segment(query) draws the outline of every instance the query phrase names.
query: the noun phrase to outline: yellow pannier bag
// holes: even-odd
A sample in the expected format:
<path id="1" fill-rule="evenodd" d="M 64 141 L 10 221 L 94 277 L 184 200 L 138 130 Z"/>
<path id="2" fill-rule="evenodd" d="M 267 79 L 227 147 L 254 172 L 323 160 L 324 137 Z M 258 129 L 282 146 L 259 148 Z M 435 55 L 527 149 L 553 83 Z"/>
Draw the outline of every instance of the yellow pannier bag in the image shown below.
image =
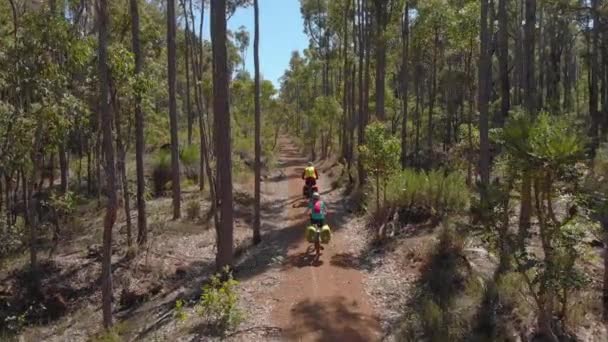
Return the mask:
<path id="1" fill-rule="evenodd" d="M 327 244 L 331 239 L 331 230 L 329 226 L 328 225 L 324 225 L 321 230 L 320 237 L 322 243 Z"/>
<path id="2" fill-rule="evenodd" d="M 314 226 L 308 226 L 306 229 L 305 233 L 306 239 L 309 243 L 314 243 L 315 236 L 316 232 L 316 230 Z"/>

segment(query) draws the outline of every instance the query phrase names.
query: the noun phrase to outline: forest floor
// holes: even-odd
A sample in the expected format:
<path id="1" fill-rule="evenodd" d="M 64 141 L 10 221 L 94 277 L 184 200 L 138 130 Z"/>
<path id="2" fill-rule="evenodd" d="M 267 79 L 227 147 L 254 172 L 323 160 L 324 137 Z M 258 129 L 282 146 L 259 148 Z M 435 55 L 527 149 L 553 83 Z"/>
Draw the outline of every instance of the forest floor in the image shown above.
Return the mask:
<path id="1" fill-rule="evenodd" d="M 251 246 L 252 182 L 235 186 L 235 243 L 237 258 L 235 277 L 239 282 L 239 301 L 245 318 L 238 328 L 223 339 L 232 340 L 272 340 L 333 341 L 346 338 L 350 341 L 379 340 L 381 332 L 381 324 L 368 293 L 368 276 L 359 263 L 359 257 L 367 247 L 365 228 L 361 221 L 351 227 L 355 219 L 343 194 L 344 188 L 332 188 L 341 169 L 338 163 L 326 161 L 318 166 L 321 171 L 319 188 L 330 210 L 329 223 L 334 233 L 330 244 L 326 245 L 319 260 L 314 260 L 310 246 L 304 239 L 304 229 L 307 225 L 306 202 L 302 196 L 301 172 L 307 160 L 294 144 L 286 138 L 280 140 L 279 163 L 263 180 L 262 244 Z M 170 220 L 172 202 L 168 197 L 148 201 L 149 244 L 133 258 L 128 257 L 124 211 L 120 213 L 115 230 L 113 264 L 115 333 L 124 341 L 199 341 L 222 338 L 211 336 L 195 308 L 203 284 L 214 271 L 215 233 L 209 222 L 199 219 Z M 11 295 L 6 301 L 16 306 L 30 305 L 29 319 L 18 338 L 23 341 L 73 341 L 104 340 L 104 336 L 99 334 L 101 317 L 99 284 L 101 235 L 104 209 L 91 202 L 78 208 L 78 216 L 62 229 L 62 239 L 53 256 L 41 253 L 41 273 L 44 298 L 38 302 L 28 297 L 24 288 L 27 257 L 16 258 L 1 271 L 2 293 Z M 205 214 L 209 202 L 193 188 L 187 188 L 183 196 L 183 209 L 192 201 L 199 201 Z M 52 304 L 53 298 L 59 300 L 57 312 L 36 317 L 36 306 Z M 175 304 L 178 299 L 184 300 L 186 320 L 175 319 Z M 136 210 L 130 214 L 136 227 Z"/>
<path id="2" fill-rule="evenodd" d="M 213 275 L 215 256 L 215 232 L 208 221 L 200 218 L 171 221 L 171 199 L 166 197 L 148 201 L 149 244 L 134 257 L 129 258 L 125 240 L 125 216 L 120 213 L 116 228 L 113 260 L 115 340 L 100 333 L 101 319 L 99 282 L 100 266 L 100 245 L 104 210 L 93 202 L 79 208 L 77 217 L 62 229 L 62 238 L 56 254 L 41 253 L 41 272 L 44 303 L 33 301 L 24 289 L 27 255 L 15 259 L 0 271 L 0 299 L 16 307 L 31 307 L 28 322 L 17 337 L 18 341 L 305 341 L 345 341 L 420 340 L 420 294 L 433 295 L 427 285 L 433 282 L 443 283 L 454 305 L 443 315 L 456 318 L 457 331 L 451 332 L 467 340 L 481 341 L 477 325 L 483 320 L 483 281 L 492 275 L 497 259 L 479 243 L 471 239 L 461 246 L 463 257 L 446 269 L 444 262 L 446 255 L 436 248 L 441 224 L 430 222 L 403 225 L 382 244 L 378 244 L 366 218 L 352 213 L 359 204 L 349 189 L 340 186 L 340 178 L 345 176 L 339 163 L 329 160 L 316 164 L 320 172 L 319 189 L 329 208 L 328 222 L 334 234 L 318 260 L 314 259 L 311 245 L 304 240 L 306 202 L 302 195 L 301 173 L 307 160 L 295 144 L 284 136 L 279 141 L 278 165 L 264 176 L 262 184 L 262 243 L 251 246 L 252 188 L 251 180 L 235 186 L 235 232 L 237 293 L 243 318 L 241 324 L 225 336 L 215 335 L 196 311 L 202 285 Z M 586 341 L 604 341 L 607 333 L 583 309 L 578 320 L 589 320 L 579 337 Z M 183 194 L 184 209 L 193 201 L 199 201 L 204 215 L 208 207 L 207 194 L 190 187 Z M 517 333 L 529 331 L 524 322 L 522 326 L 506 326 L 506 333 L 512 341 L 521 340 Z M 53 315 L 35 316 L 40 305 L 55 307 Z M 183 319 L 177 318 L 176 301 L 184 300 Z M 501 317 L 506 325 L 510 325 L 510 317 Z M 136 211 L 130 213 L 136 223 Z"/>

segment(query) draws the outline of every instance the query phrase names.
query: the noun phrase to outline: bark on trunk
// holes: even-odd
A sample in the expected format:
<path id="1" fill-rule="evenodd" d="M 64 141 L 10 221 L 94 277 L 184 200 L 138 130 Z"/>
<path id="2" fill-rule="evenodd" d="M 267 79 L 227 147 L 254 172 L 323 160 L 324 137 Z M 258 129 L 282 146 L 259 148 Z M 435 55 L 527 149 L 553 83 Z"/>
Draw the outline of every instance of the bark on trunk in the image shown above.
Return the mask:
<path id="1" fill-rule="evenodd" d="M 481 194 L 482 202 L 485 197 L 485 191 L 489 183 L 490 170 L 489 157 L 489 127 L 488 123 L 489 95 L 491 78 L 490 75 L 491 71 L 490 58 L 490 34 L 488 28 L 488 21 L 489 7 L 488 0 L 482 0 L 481 7 L 481 19 L 480 42 L 479 79 L 478 99 L 480 142 L 480 159 L 479 164 L 481 181 L 482 185 Z"/>
<path id="2" fill-rule="evenodd" d="M 375 96 L 375 110 L 377 119 L 381 121 L 385 121 L 385 86 L 386 64 L 386 44 L 384 34 L 386 23 L 386 3 L 389 1 L 375 0 L 376 22 L 376 63 Z"/>
<path id="3" fill-rule="evenodd" d="M 112 244 L 112 232 L 116 217 L 117 198 L 115 184 L 115 166 L 112 127 L 113 118 L 109 102 L 109 72 L 107 62 L 107 53 L 109 25 L 109 17 L 108 13 L 107 0 L 98 0 L 98 55 L 100 88 L 99 92 L 100 100 L 100 117 L 102 118 L 103 142 L 103 148 L 105 160 L 105 167 L 107 190 L 108 197 L 104 221 L 103 242 L 102 273 L 101 277 L 102 299 L 103 324 L 106 329 L 112 326 L 112 277 L 111 266 Z"/>
<path id="4" fill-rule="evenodd" d="M 261 123 L 260 92 L 260 78 L 259 55 L 259 9 L 258 0 L 254 0 L 254 19 L 255 23 L 254 42 L 254 56 L 255 78 L 254 100 L 255 110 L 255 189 L 254 222 L 253 243 L 257 244 L 262 241 L 260 231 L 261 221 L 260 217 L 261 213 L 261 153 L 261 143 L 260 139 Z"/>
<path id="5" fill-rule="evenodd" d="M 68 153 L 66 149 L 67 141 L 64 139 L 59 145 L 59 152 L 60 174 L 60 191 L 62 194 L 67 192 L 68 188 L 69 167 L 68 162 Z M 54 183 L 51 183 L 50 186 L 53 187 Z"/>
<path id="6" fill-rule="evenodd" d="M 186 87 L 185 91 L 186 99 L 187 132 L 187 141 L 188 145 L 192 145 L 193 120 L 192 115 L 190 93 L 191 89 L 190 84 L 190 72 L 189 51 L 191 42 L 190 41 L 191 37 L 188 12 L 185 3 L 186 0 L 181 0 L 181 3 L 184 14 L 185 26 L 184 36 L 186 53 L 184 53 L 184 57 L 186 77 Z M 194 21 L 193 23 L 193 32 L 194 30 Z"/>
<path id="7" fill-rule="evenodd" d="M 145 191 L 144 158 L 145 141 L 144 138 L 144 115 L 141 103 L 142 99 L 140 93 L 136 93 L 135 98 L 135 105 L 136 143 L 136 167 L 137 189 L 138 232 L 137 241 L 138 245 L 142 246 L 147 243 L 147 225 L 146 210 Z M 140 27 L 139 20 L 138 0 L 130 0 L 132 47 L 135 59 L 135 72 L 137 76 L 141 75 L 143 67 L 143 54 L 142 56 L 139 34 Z"/>
<path id="8" fill-rule="evenodd" d="M 499 0 L 498 19 L 499 23 L 498 44 L 498 52 L 501 90 L 501 107 L 499 115 L 496 116 L 495 124 L 499 127 L 503 127 L 510 108 L 510 94 L 509 71 L 508 58 L 509 60 L 508 39 L 508 21 L 507 0 Z"/>
<path id="9" fill-rule="evenodd" d="M 537 109 L 536 104 L 535 60 L 534 56 L 536 15 L 536 0 L 525 0 L 525 17 L 526 17 L 524 29 L 524 81 L 525 107 L 529 116 L 535 117 Z M 530 228 L 530 219 L 532 211 L 532 184 L 530 170 L 523 170 L 522 181 L 519 226 L 519 248 L 523 250 L 525 239 Z"/>
<path id="10" fill-rule="evenodd" d="M 171 145 L 172 184 L 173 210 L 173 219 L 179 219 L 181 216 L 181 198 L 180 177 L 179 154 L 178 131 L 176 93 L 176 33 L 175 0 L 167 0 L 167 32 L 168 68 L 169 113 L 170 123 Z"/>
<path id="11" fill-rule="evenodd" d="M 232 171 L 230 130 L 231 126 L 229 104 L 229 79 L 227 54 L 226 0 L 212 1 L 212 22 L 213 66 L 214 112 L 217 167 L 217 191 L 220 210 L 220 221 L 217 230 L 218 246 L 216 260 L 216 268 L 221 271 L 225 266 L 231 267 L 233 262 L 233 214 Z"/>
<path id="12" fill-rule="evenodd" d="M 592 9 L 591 11 L 593 19 L 592 40 L 589 66 L 590 71 L 589 92 L 589 112 L 591 119 L 590 136 L 592 140 L 592 144 L 593 152 L 599 145 L 599 132 L 601 119 L 598 108 L 599 100 L 598 88 L 599 76 L 599 43 L 601 26 L 599 23 L 600 14 L 599 13 L 599 0 L 591 0 Z"/>
<path id="13" fill-rule="evenodd" d="M 409 61 L 409 1 L 406 1 L 402 22 L 402 53 L 401 68 L 402 78 L 401 82 L 402 92 L 401 96 L 402 98 L 403 115 L 401 131 L 401 163 L 402 169 L 405 169 L 407 165 L 407 134 L 408 112 L 408 97 L 409 75 L 408 63 Z"/>

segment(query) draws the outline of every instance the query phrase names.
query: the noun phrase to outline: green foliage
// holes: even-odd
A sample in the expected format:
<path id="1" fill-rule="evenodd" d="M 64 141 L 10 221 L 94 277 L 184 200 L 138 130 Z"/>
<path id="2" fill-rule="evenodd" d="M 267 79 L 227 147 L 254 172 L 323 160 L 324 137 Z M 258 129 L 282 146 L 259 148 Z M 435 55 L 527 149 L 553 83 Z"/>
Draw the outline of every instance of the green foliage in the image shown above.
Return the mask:
<path id="1" fill-rule="evenodd" d="M 366 145 L 360 146 L 359 151 L 366 167 L 367 171 L 375 175 L 387 175 L 395 171 L 399 166 L 399 159 L 400 147 L 398 139 L 387 133 L 383 124 L 379 122 L 374 122 L 366 127 Z"/>
<path id="2" fill-rule="evenodd" d="M 180 155 L 179 157 L 183 167 L 183 171 L 185 174 L 187 179 L 192 180 L 197 180 L 199 176 L 199 170 L 200 150 L 198 145 L 188 145 L 183 147 L 180 151 Z"/>
<path id="3" fill-rule="evenodd" d="M 196 167 L 198 162 L 199 162 L 200 152 L 198 145 L 189 145 L 184 147 L 183 147 L 180 152 L 180 159 L 184 166 L 189 167 Z"/>
<path id="4" fill-rule="evenodd" d="M 395 206 L 408 208 L 419 206 L 431 208 L 432 211 L 441 214 L 454 213 L 461 212 L 467 209 L 469 205 L 471 194 L 463 176 L 457 172 L 450 172 L 443 170 L 433 170 L 428 172 L 409 169 L 405 169 L 391 176 L 388 181 L 387 201 Z"/>
<path id="5" fill-rule="evenodd" d="M 380 205 L 379 195 L 381 185 L 386 195 L 386 184 L 389 176 L 395 172 L 399 167 L 400 150 L 401 149 L 399 140 L 387 132 L 383 124 L 379 122 L 374 122 L 366 127 L 365 141 L 365 145 L 359 146 L 359 152 L 364 164 L 365 168 L 376 180 L 376 208 L 379 209 Z"/>
<path id="6" fill-rule="evenodd" d="M 15 223 L 7 222 L 7 217 L 4 212 L 0 212 L 0 267 L 4 259 L 4 258 L 20 250 L 27 242 L 27 232 L 25 222 L 22 217 L 17 217 Z"/>
<path id="7" fill-rule="evenodd" d="M 77 201 L 76 195 L 73 192 L 69 191 L 64 194 L 59 194 L 53 193 L 50 198 L 48 205 L 50 205 L 54 210 L 58 217 L 65 218 L 74 213 Z"/>
<path id="8" fill-rule="evenodd" d="M 180 322 L 185 322 L 187 318 L 187 315 L 184 309 L 185 302 L 181 299 L 179 299 L 175 302 L 174 313 L 174 318 Z"/>
<path id="9" fill-rule="evenodd" d="M 199 218 L 200 214 L 201 208 L 200 202 L 198 200 L 194 199 L 187 202 L 186 207 L 186 215 L 188 219 L 193 221 L 194 220 L 198 218 Z"/>
<path id="10" fill-rule="evenodd" d="M 210 327 L 222 334 L 229 330 L 237 327 L 241 322 L 243 318 L 243 314 L 238 307 L 238 300 L 237 287 L 239 283 L 233 279 L 232 274 L 226 270 L 225 273 L 227 278 L 224 281 L 219 274 L 212 276 L 210 282 L 202 287 L 202 292 L 198 306 L 198 312 L 205 320 Z"/>
<path id="11" fill-rule="evenodd" d="M 153 164 L 152 180 L 153 182 L 153 192 L 155 196 L 161 195 L 165 189 L 166 184 L 171 180 L 171 156 L 169 151 L 162 149 L 157 152 Z"/>
<path id="12" fill-rule="evenodd" d="M 562 172 L 571 167 L 578 161 L 582 159 L 584 150 L 584 141 L 579 133 L 573 127 L 572 123 L 563 117 L 556 117 L 542 112 L 534 122 L 528 116 L 516 111 L 505 126 L 499 139 L 514 163 L 523 168 L 538 168 L 551 169 L 555 172 Z"/>

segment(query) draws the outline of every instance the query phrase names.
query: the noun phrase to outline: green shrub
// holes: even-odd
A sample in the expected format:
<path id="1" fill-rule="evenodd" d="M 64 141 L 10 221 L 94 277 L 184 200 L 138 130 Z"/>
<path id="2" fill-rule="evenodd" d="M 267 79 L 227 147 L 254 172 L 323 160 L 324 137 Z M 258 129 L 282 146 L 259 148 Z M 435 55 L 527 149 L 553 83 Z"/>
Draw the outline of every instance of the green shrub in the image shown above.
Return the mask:
<path id="1" fill-rule="evenodd" d="M 227 279 L 222 280 L 219 274 L 211 277 L 211 281 L 203 287 L 198 308 L 198 312 L 206 321 L 209 327 L 222 334 L 229 330 L 237 327 L 241 322 L 243 318 L 243 314 L 238 307 L 238 297 L 237 290 L 238 282 L 234 280 L 231 273 L 227 272 Z"/>
<path id="2" fill-rule="evenodd" d="M 180 152 L 180 160 L 183 167 L 183 171 L 187 179 L 193 180 L 197 180 L 199 175 L 199 170 L 200 150 L 198 145 L 190 145 L 184 147 Z"/>
<path id="3" fill-rule="evenodd" d="M 464 178 L 460 173 L 454 172 L 447 172 L 443 170 L 434 170 L 429 172 L 406 169 L 390 177 L 388 181 L 387 192 L 387 201 L 393 205 L 406 208 L 418 206 L 427 207 L 432 211 L 442 214 L 450 212 L 459 212 L 468 208 L 470 199 L 470 193 Z"/>
<path id="4" fill-rule="evenodd" d="M 199 218 L 200 213 L 201 209 L 201 206 L 199 201 L 195 199 L 188 202 L 187 201 L 186 208 L 186 214 L 188 219 L 190 220 L 194 220 L 198 218 Z"/>
<path id="5" fill-rule="evenodd" d="M 159 150 L 157 154 L 153 163 L 153 171 L 152 175 L 153 183 L 153 191 L 155 196 L 160 196 L 163 192 L 167 183 L 171 180 L 171 156 L 169 151 L 165 150 Z"/>
<path id="6" fill-rule="evenodd" d="M 181 322 L 183 322 L 187 319 L 187 315 L 184 309 L 184 301 L 180 299 L 178 299 L 175 304 L 174 313 L 174 318 Z"/>
<path id="7" fill-rule="evenodd" d="M 422 303 L 421 314 L 422 325 L 426 336 L 430 338 L 431 341 L 438 341 L 445 340 L 446 334 L 446 325 L 444 321 L 444 312 L 436 302 L 433 299 L 429 298 Z"/>

